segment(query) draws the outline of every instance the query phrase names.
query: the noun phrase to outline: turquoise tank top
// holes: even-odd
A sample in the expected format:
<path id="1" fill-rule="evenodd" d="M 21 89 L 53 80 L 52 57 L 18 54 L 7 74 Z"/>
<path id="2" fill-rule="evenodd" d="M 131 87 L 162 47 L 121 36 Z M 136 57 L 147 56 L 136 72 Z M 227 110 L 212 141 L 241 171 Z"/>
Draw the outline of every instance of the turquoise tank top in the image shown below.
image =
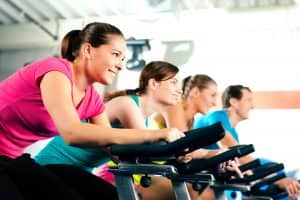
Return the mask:
<path id="1" fill-rule="evenodd" d="M 66 144 L 61 136 L 55 136 L 34 158 L 36 162 L 42 165 L 55 164 L 68 164 L 77 166 L 89 171 L 93 170 L 94 168 L 99 166 L 109 161 L 110 157 L 105 152 L 104 148 L 100 147 L 94 148 L 96 147 L 76 147 Z M 129 95 L 135 102 L 139 107 L 139 101 L 138 96 L 134 95 Z M 120 124 L 112 124 L 112 127 L 116 128 L 117 127 L 121 127 Z M 146 119 L 145 124 L 148 125 L 148 119 Z M 84 121 L 87 122 L 87 120 Z"/>

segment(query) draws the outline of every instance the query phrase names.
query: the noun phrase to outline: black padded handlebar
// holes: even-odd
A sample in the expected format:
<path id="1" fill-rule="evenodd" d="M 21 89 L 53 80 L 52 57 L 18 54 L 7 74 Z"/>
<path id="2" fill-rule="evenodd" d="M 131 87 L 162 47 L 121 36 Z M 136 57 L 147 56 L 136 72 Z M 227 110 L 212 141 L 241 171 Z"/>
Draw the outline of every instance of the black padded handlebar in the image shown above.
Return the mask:
<path id="1" fill-rule="evenodd" d="M 274 176 L 264 179 L 260 180 L 259 182 L 255 184 L 251 187 L 252 191 L 255 190 L 259 190 L 260 188 L 261 187 L 265 185 L 269 185 L 272 184 L 277 181 L 283 178 L 286 178 L 286 174 L 285 173 L 281 173 L 279 174 L 278 174 Z"/>
<path id="2" fill-rule="evenodd" d="M 225 133 L 224 129 L 220 122 L 219 122 L 210 126 L 194 129 L 190 131 L 185 132 L 186 136 L 177 140 L 173 142 L 168 143 L 164 142 L 159 142 L 138 144 L 120 145 L 111 145 L 111 153 L 114 155 L 126 157 L 160 157 L 175 156 L 190 152 L 194 150 L 214 143 L 224 137 Z"/>
<path id="3" fill-rule="evenodd" d="M 237 178 L 230 180 L 230 182 L 239 183 L 249 183 L 252 181 L 254 181 L 265 177 L 269 175 L 277 172 L 283 169 L 284 169 L 284 165 L 281 163 L 277 163 L 271 162 L 260 166 L 254 169 L 252 169 L 253 173 L 253 175 L 245 175 L 244 178 Z"/>
<path id="4" fill-rule="evenodd" d="M 180 166 L 176 166 L 181 173 L 190 173 L 199 172 L 203 170 L 209 170 L 213 169 L 219 165 L 221 163 L 235 158 L 236 157 L 241 157 L 250 153 L 254 152 L 254 147 L 251 143 L 247 145 L 238 145 L 233 147 L 228 150 L 210 158 L 206 159 L 202 159 L 194 160 L 188 163 L 182 163 L 178 165 Z"/>
<path id="5" fill-rule="evenodd" d="M 261 166 L 260 161 L 259 159 L 255 159 L 255 160 L 249 162 L 245 164 L 240 166 L 239 168 L 242 172 L 252 169 L 256 168 L 260 166 Z"/>

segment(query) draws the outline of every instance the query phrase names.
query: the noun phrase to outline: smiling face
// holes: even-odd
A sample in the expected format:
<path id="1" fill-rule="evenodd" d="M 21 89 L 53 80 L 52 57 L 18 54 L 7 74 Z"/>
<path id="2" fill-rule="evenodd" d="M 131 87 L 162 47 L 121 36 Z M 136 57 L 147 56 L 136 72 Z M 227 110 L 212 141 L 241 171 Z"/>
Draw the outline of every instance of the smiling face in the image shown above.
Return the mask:
<path id="1" fill-rule="evenodd" d="M 182 92 L 181 87 L 181 83 L 179 79 L 178 75 L 175 76 L 169 79 L 161 81 L 157 81 L 153 80 L 156 84 L 156 86 L 154 90 L 154 96 L 156 101 L 160 102 L 160 103 L 168 106 L 169 105 L 175 105 L 181 98 Z"/>
<path id="2" fill-rule="evenodd" d="M 112 34 L 107 36 L 108 43 L 100 46 L 101 47 L 94 47 L 90 46 L 90 49 L 88 57 L 88 64 L 86 68 L 86 73 L 89 78 L 91 82 L 98 82 L 105 85 L 111 84 L 116 76 L 123 67 L 125 57 L 126 49 L 126 42 L 122 36 Z"/>
<path id="3" fill-rule="evenodd" d="M 194 102 L 196 109 L 197 107 L 197 112 L 201 113 L 202 114 L 206 114 L 209 110 L 211 108 L 214 106 L 216 106 L 217 90 L 217 86 L 215 83 L 211 82 L 209 83 L 208 83 L 206 87 L 200 90 L 198 87 L 194 87 L 191 92 L 191 95 L 193 95 L 192 101 Z"/>

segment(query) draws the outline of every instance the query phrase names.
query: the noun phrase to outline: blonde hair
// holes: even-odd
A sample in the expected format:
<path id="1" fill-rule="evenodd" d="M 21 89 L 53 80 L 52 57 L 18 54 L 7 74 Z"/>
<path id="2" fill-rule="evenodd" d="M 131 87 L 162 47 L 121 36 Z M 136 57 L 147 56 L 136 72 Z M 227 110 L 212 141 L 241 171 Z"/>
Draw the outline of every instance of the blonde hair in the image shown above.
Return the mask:
<path id="1" fill-rule="evenodd" d="M 183 93 L 183 99 L 185 99 L 189 94 L 192 88 L 197 87 L 200 91 L 206 88 L 207 88 L 208 84 L 212 83 L 215 84 L 216 84 L 216 81 L 212 79 L 212 78 L 207 75 L 203 74 L 195 74 L 197 75 L 189 76 L 183 79 L 182 89 Z"/>

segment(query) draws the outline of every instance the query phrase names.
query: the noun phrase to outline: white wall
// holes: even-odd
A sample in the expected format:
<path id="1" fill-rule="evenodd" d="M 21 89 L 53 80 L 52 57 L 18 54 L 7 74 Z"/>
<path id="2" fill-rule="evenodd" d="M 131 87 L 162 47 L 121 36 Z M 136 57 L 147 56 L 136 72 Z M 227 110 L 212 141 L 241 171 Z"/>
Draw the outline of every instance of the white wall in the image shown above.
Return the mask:
<path id="1" fill-rule="evenodd" d="M 284 90 L 299 89 L 300 85 L 300 80 L 298 76 L 300 61 L 298 56 L 300 48 L 300 13 L 298 9 L 289 9 L 266 11 L 227 12 L 223 10 L 216 10 L 208 11 L 196 14 L 187 14 L 180 19 L 175 24 L 175 21 L 164 19 L 164 22 L 152 24 L 145 26 L 137 26 L 142 28 L 137 28 L 136 32 L 142 32 L 150 38 L 153 45 L 150 54 L 146 53 L 145 57 L 149 60 L 164 59 L 166 54 L 166 46 L 161 42 L 168 41 L 193 40 L 194 46 L 191 57 L 185 65 L 180 65 L 181 70 L 183 75 L 194 73 L 207 73 L 217 80 L 221 89 L 230 84 L 235 83 L 243 83 L 249 85 L 254 90 Z M 120 87 L 124 87 L 128 73 L 124 73 L 120 75 L 120 79 L 119 83 Z M 136 73 L 131 72 L 133 80 L 137 79 Z M 178 59 L 176 56 L 168 60 L 173 61 Z"/>
<path id="2" fill-rule="evenodd" d="M 250 143 L 254 144 L 255 148 L 254 156 L 268 158 L 275 161 L 279 162 L 283 162 L 287 170 L 300 169 L 300 163 L 298 157 L 299 147 L 299 143 L 300 129 L 298 121 L 300 118 L 300 109 L 290 110 L 285 110 L 279 109 L 275 110 L 261 109 L 256 109 L 251 112 L 248 120 L 242 122 L 238 125 L 237 130 L 240 136 L 240 142 L 250 144 Z"/>

